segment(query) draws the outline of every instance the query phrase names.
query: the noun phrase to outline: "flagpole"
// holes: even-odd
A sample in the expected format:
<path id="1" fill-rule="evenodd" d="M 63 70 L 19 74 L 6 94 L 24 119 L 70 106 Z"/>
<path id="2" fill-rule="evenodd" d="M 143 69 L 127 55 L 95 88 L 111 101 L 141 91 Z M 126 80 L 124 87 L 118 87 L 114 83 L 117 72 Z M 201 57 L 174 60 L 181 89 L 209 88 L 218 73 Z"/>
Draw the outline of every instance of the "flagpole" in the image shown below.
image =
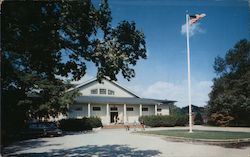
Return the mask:
<path id="1" fill-rule="evenodd" d="M 190 133 L 194 132 L 192 130 L 192 115 L 191 100 L 191 87 L 190 72 L 190 55 L 189 40 L 189 16 L 190 15 L 186 14 L 186 29 L 187 45 L 187 55 L 188 71 L 188 97 L 189 113 L 189 133 Z"/>

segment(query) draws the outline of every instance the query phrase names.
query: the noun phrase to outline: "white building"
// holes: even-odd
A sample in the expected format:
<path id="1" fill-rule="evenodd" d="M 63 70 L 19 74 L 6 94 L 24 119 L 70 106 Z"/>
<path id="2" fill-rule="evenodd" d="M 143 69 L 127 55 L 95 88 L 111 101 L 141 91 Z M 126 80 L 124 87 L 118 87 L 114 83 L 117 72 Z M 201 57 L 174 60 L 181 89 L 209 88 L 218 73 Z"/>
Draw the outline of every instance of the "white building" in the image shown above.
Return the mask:
<path id="1" fill-rule="evenodd" d="M 83 84 L 76 86 L 73 90 L 78 89 L 82 96 L 77 97 L 74 104 L 69 106 L 68 118 L 80 118 L 84 117 L 97 116 L 101 118 L 103 124 L 108 125 L 106 124 L 114 123 L 115 118 L 113 117 L 118 117 L 118 123 L 131 123 L 138 122 L 139 116 L 146 115 L 169 115 L 169 104 L 172 104 L 176 101 L 150 99 L 141 98 L 137 95 L 129 90 L 125 88 L 113 81 L 107 79 L 103 79 L 101 83 L 98 82 L 96 78 Z"/>

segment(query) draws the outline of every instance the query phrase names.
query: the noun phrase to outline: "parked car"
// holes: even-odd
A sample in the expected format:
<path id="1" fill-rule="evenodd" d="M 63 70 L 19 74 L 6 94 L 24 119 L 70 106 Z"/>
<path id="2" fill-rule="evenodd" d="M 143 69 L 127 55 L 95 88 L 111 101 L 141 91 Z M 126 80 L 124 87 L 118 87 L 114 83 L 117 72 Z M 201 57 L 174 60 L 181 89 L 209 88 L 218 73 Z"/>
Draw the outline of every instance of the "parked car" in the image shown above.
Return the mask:
<path id="1" fill-rule="evenodd" d="M 37 137 L 54 136 L 61 136 L 62 134 L 62 130 L 58 129 L 56 124 L 52 122 L 34 122 L 32 123 L 28 123 L 25 128 L 22 132 L 22 135 L 26 137 Z"/>

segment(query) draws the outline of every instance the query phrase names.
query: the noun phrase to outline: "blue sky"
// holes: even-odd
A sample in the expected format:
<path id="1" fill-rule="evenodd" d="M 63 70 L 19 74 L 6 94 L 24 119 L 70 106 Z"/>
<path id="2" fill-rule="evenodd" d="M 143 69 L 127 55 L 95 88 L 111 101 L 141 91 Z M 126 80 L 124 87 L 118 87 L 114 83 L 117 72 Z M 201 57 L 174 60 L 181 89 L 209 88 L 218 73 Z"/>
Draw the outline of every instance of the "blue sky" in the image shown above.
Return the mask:
<path id="1" fill-rule="evenodd" d="M 208 93 L 211 91 L 212 79 L 216 76 L 213 69 L 213 64 L 215 56 L 224 56 L 228 49 L 232 48 L 237 41 L 244 38 L 249 39 L 249 13 L 248 2 L 243 0 L 177 0 L 128 0 L 124 1 L 120 0 L 110 0 L 109 2 L 113 18 L 112 25 L 115 26 L 122 20 L 135 21 L 138 29 L 144 32 L 146 38 L 146 42 L 148 59 L 139 61 L 135 68 L 136 73 L 136 77 L 128 82 L 121 76 L 118 77 L 118 83 L 129 88 L 139 95 L 143 97 L 165 99 L 169 99 L 179 101 L 175 104 L 180 107 L 187 105 L 187 74 L 186 37 L 181 30 L 184 23 L 185 25 L 185 16 L 187 9 L 190 14 L 206 13 L 206 17 L 196 24 L 192 37 L 190 39 L 191 65 L 192 95 L 192 103 L 199 106 L 204 106 L 208 100 Z M 96 72 L 95 68 L 90 65 L 86 76 L 81 81 L 88 79 L 95 76 Z"/>

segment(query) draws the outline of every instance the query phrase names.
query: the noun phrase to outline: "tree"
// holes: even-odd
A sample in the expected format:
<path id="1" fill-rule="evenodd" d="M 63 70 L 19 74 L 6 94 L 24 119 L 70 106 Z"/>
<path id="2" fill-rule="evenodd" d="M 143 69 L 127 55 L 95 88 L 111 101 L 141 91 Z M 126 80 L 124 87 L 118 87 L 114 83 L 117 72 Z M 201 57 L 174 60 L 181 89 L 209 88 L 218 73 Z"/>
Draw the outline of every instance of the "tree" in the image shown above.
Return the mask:
<path id="1" fill-rule="evenodd" d="M 213 80 L 212 90 L 209 95 L 210 99 L 207 106 L 208 110 L 208 115 L 210 118 L 209 120 L 211 124 L 220 124 L 219 120 L 222 121 L 223 125 L 237 125 L 235 126 L 244 125 L 242 126 L 250 125 L 250 119 L 249 121 L 250 113 L 250 42 L 246 40 L 241 40 L 231 49 L 227 52 L 224 58 L 218 57 L 215 60 L 214 65 L 214 69 L 218 77 Z"/>
<path id="2" fill-rule="evenodd" d="M 67 105 L 73 102 L 73 98 L 77 95 L 77 92 L 64 92 L 72 87 L 60 78 L 65 77 L 72 77 L 72 80 L 79 80 L 86 72 L 86 63 L 90 62 L 95 64 L 97 68 L 97 77 L 99 81 L 106 76 L 113 80 L 117 80 L 116 76 L 120 73 L 128 80 L 135 76 L 135 72 L 133 68 L 139 59 L 146 59 L 146 46 L 144 34 L 137 30 L 135 22 L 122 21 L 116 26 L 111 26 L 112 16 L 107 0 L 102 0 L 98 6 L 93 4 L 90 0 L 74 1 L 69 1 L 60 0 L 56 1 L 3 1 L 1 8 L 2 36 L 2 76 L 1 80 L 3 97 L 2 100 L 3 121 L 13 119 L 13 114 L 19 112 L 21 116 L 28 115 L 32 115 L 36 117 L 51 115 L 55 115 L 59 112 L 65 112 Z M 28 97 L 31 94 L 37 96 L 36 99 Z"/>
<path id="3" fill-rule="evenodd" d="M 202 125 L 203 124 L 203 120 L 202 116 L 200 112 L 197 112 L 196 116 L 195 114 L 194 123 L 196 125 Z"/>

